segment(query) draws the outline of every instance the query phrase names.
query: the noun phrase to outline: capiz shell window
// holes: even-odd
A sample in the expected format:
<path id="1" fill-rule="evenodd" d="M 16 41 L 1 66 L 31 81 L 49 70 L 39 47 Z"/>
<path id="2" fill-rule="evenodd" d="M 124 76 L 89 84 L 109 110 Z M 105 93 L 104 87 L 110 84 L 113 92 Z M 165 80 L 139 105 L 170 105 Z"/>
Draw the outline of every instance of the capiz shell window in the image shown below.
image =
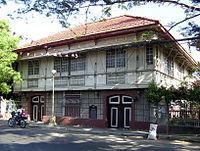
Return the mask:
<path id="1" fill-rule="evenodd" d="M 38 60 L 31 60 L 33 61 L 28 61 L 28 75 L 38 75 L 39 73 L 39 67 L 40 65 Z"/>
<path id="2" fill-rule="evenodd" d="M 106 67 L 109 68 L 114 68 L 125 67 L 126 61 L 126 51 L 123 49 L 114 49 L 107 51 L 106 58 Z"/>
<path id="3" fill-rule="evenodd" d="M 71 86 L 81 86 L 85 85 L 85 76 L 71 76 L 70 83 Z"/>
<path id="4" fill-rule="evenodd" d="M 67 72 L 68 70 L 68 58 L 64 57 L 56 57 L 54 61 L 54 69 L 58 72 Z"/>
<path id="5" fill-rule="evenodd" d="M 86 56 L 84 55 L 80 56 L 77 58 L 73 58 L 72 56 L 71 61 L 71 71 L 80 71 L 85 70 L 85 66 L 86 62 L 85 64 Z"/>
<path id="6" fill-rule="evenodd" d="M 153 45 L 149 44 L 147 45 L 146 46 L 146 61 L 147 65 L 149 65 L 153 64 Z"/>
<path id="7" fill-rule="evenodd" d="M 107 84 L 124 84 L 125 82 L 125 73 L 110 73 L 112 74 L 107 74 Z"/>

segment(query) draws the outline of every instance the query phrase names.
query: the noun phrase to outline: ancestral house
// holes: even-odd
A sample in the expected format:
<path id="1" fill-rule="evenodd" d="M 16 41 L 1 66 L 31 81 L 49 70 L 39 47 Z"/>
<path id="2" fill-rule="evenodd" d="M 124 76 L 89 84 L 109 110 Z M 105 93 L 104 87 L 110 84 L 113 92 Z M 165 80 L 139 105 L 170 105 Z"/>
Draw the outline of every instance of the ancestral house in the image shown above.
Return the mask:
<path id="1" fill-rule="evenodd" d="M 168 87 L 173 86 L 177 87 L 194 68 L 196 64 L 194 60 L 163 26 L 156 20 L 140 17 L 124 15 L 117 17 L 78 26 L 27 44 L 14 51 L 19 54 L 18 65 L 18 71 L 20 71 L 23 79 L 23 84 L 14 86 L 14 92 L 20 94 L 22 104 L 26 107 L 26 111 L 34 121 L 47 121 L 51 116 L 53 111 L 55 114 L 57 123 L 65 125 L 78 125 L 96 127 L 131 128 L 134 129 L 149 129 L 149 123 L 154 121 L 155 117 L 153 108 L 145 98 L 144 92 L 148 87 L 149 82 L 153 80 L 159 85 Z M 162 115 L 166 115 L 166 111 L 164 107 L 161 110 Z M 161 122 L 161 127 L 165 126 L 165 122 Z"/>

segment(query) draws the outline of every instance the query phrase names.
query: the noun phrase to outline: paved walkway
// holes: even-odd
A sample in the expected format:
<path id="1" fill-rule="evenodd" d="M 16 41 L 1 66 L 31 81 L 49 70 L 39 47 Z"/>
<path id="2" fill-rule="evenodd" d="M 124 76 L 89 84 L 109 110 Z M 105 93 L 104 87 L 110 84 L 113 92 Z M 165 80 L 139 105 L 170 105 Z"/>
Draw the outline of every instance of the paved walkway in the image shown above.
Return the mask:
<path id="1" fill-rule="evenodd" d="M 41 122 L 30 122 L 29 125 L 29 127 L 40 127 L 49 128 L 62 129 L 66 131 L 74 132 L 87 133 L 97 134 L 108 135 L 117 135 L 132 138 L 142 138 L 146 139 L 146 137 L 148 134 L 149 133 L 145 131 L 127 130 L 116 129 L 106 128 L 94 128 L 75 126 L 62 126 L 56 125 L 58 126 L 48 125 Z M 163 134 L 159 134 L 159 139 L 172 140 L 179 140 L 191 142 L 195 142 L 200 143 L 200 134 Z M 3 124 L 7 124 L 7 120 L 5 119 L 1 119 L 0 117 L 0 125 Z"/>

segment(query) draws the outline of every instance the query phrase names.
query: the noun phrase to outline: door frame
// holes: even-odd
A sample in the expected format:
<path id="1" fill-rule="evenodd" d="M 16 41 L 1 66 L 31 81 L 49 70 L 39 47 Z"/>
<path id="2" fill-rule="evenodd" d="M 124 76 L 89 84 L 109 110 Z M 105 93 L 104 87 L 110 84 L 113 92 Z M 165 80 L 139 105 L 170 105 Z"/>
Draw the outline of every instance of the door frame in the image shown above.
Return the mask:
<path id="1" fill-rule="evenodd" d="M 128 95 L 121 94 L 117 94 L 115 95 L 109 96 L 107 100 L 107 112 L 108 126 L 112 128 L 130 128 L 130 124 L 128 126 L 127 123 L 129 123 L 132 121 L 132 112 L 133 108 L 132 105 L 134 102 L 134 97 L 132 97 Z M 116 125 L 113 125 L 113 110 L 116 110 Z M 127 111 L 129 115 L 128 119 L 129 121 L 127 122 Z"/>
<path id="2" fill-rule="evenodd" d="M 128 125 L 126 125 L 126 121 L 127 123 L 126 118 L 127 120 L 126 115 L 126 110 L 129 110 L 129 123 L 131 121 L 131 117 L 132 109 L 131 107 L 124 107 L 124 128 L 130 128 L 130 124 Z"/>
<path id="3" fill-rule="evenodd" d="M 119 114 L 118 109 L 117 107 L 112 107 L 109 109 L 111 109 L 111 113 L 110 117 L 111 115 L 110 120 L 110 126 L 112 127 L 116 127 L 114 128 L 118 127 L 118 112 Z M 116 110 L 116 115 L 115 120 L 116 124 L 114 126 L 113 123 L 113 110 Z"/>
<path id="4" fill-rule="evenodd" d="M 45 95 L 35 95 L 31 97 L 31 110 L 32 116 L 31 114 L 31 119 L 35 121 L 42 121 L 43 117 L 45 114 Z M 33 100 L 36 99 L 36 101 Z"/>

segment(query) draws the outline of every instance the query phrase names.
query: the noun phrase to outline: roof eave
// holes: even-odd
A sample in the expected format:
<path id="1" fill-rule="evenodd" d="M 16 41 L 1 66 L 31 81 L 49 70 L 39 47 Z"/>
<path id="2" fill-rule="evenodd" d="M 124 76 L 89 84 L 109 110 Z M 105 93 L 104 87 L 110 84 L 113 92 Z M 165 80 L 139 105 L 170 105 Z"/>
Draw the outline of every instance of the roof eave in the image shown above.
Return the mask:
<path id="1" fill-rule="evenodd" d="M 17 53 L 21 52 L 30 51 L 40 49 L 45 49 L 50 47 L 54 47 L 63 45 L 75 43 L 84 41 L 93 40 L 101 38 L 109 37 L 118 35 L 127 34 L 132 32 L 136 32 L 141 31 L 152 28 L 158 27 L 159 24 L 157 23 L 156 23 L 148 25 L 139 27 L 131 28 L 120 30 L 107 32 L 101 33 L 90 35 L 83 36 L 78 39 L 73 38 L 69 39 L 62 40 L 50 42 L 49 43 L 45 43 L 29 47 L 24 48 L 20 48 L 13 51 Z"/>
<path id="2" fill-rule="evenodd" d="M 160 28 L 165 35 L 165 36 L 171 40 L 175 41 L 174 43 L 175 43 L 180 53 L 184 55 L 184 57 L 186 57 L 195 67 L 197 64 L 197 63 L 187 51 L 177 42 L 179 41 L 176 41 L 176 39 L 163 27 L 160 23 Z"/>

